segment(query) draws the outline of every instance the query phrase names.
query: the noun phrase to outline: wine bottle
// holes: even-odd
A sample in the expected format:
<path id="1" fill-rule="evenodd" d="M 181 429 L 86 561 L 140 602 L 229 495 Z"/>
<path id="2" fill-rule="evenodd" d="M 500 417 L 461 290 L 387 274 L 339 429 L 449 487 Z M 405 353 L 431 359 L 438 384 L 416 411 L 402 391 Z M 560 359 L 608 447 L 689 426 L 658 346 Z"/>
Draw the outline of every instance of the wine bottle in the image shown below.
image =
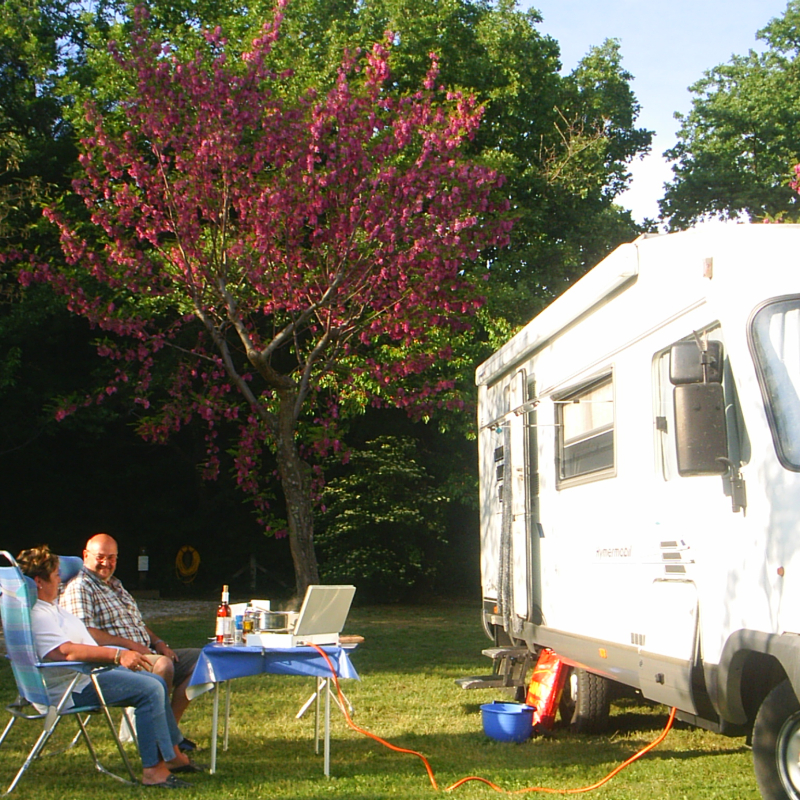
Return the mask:
<path id="1" fill-rule="evenodd" d="M 226 644 L 232 642 L 233 632 L 233 621 L 231 609 L 229 603 L 229 589 L 228 585 L 223 585 L 221 602 L 217 610 L 216 627 L 216 642 L 219 644 Z"/>

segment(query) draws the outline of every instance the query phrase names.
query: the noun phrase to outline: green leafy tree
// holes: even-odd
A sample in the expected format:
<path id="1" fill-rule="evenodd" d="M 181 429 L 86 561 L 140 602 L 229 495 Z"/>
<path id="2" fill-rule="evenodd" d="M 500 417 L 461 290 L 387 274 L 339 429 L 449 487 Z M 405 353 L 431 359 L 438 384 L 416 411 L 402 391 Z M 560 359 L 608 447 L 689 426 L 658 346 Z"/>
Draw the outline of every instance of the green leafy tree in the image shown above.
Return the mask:
<path id="1" fill-rule="evenodd" d="M 368 442 L 360 449 L 352 451 L 345 473 L 333 478 L 326 487 L 323 498 L 326 508 L 322 515 L 316 539 L 321 561 L 321 577 L 330 582 L 352 582 L 368 597 L 384 601 L 402 599 L 431 586 L 441 565 L 447 542 L 445 538 L 445 509 L 449 499 L 432 479 L 431 475 L 419 461 L 417 443 L 409 438 L 386 435 Z"/>
<path id="2" fill-rule="evenodd" d="M 678 144 L 664 155 L 673 162 L 674 178 L 667 188 L 660 208 L 672 229 L 686 228 L 706 216 L 724 219 L 759 218 L 797 211 L 798 198 L 789 186 L 789 167 L 800 155 L 800 0 L 790 0 L 783 16 L 774 19 L 756 36 L 767 45 L 764 53 L 748 52 L 706 72 L 704 77 L 690 88 L 695 96 L 689 114 L 677 117 L 681 122 Z"/>
<path id="3" fill-rule="evenodd" d="M 49 289 L 40 286 L 29 292 L 22 290 L 13 273 L 22 251 L 46 250 L 56 244 L 53 230 L 42 221 L 41 205 L 67 187 L 77 154 L 64 112 L 66 102 L 57 91 L 58 78 L 82 59 L 82 28 L 78 4 L 60 0 L 7 0 L 0 5 L 0 242 L 0 454 L 13 453 L 16 459 L 24 448 L 54 427 L 53 405 L 58 394 L 75 388 L 78 375 L 85 377 L 83 357 L 86 351 L 62 346 L 80 338 L 79 327 Z M 43 341 L 59 342 L 55 347 L 43 348 Z"/>
<path id="4" fill-rule="evenodd" d="M 69 101 L 60 95 L 58 85 L 61 76 L 77 69 L 83 61 L 85 38 L 80 4 L 69 0 L 5 0 L 0 7 L 0 232 L 7 245 L 4 249 L 8 253 L 10 243 L 23 243 L 27 235 L 40 236 L 42 226 L 36 227 L 41 218 L 40 203 L 47 194 L 68 187 L 68 175 L 77 155 L 70 126 L 64 114 Z"/>
<path id="5" fill-rule="evenodd" d="M 634 125 L 640 108 L 630 87 L 631 76 L 622 66 L 618 42 L 608 41 L 591 50 L 570 75 L 561 76 L 558 43 L 537 29 L 542 17 L 533 9 L 523 11 L 511 0 L 470 2 L 463 0 L 368 0 L 358 5 L 359 43 L 387 29 L 397 33 L 391 68 L 401 84 L 420 80 L 429 51 L 439 53 L 444 84 L 472 92 L 486 105 L 485 121 L 469 148 L 472 154 L 501 170 L 508 180 L 508 191 L 518 217 L 508 249 L 484 253 L 491 266 L 487 292 L 490 318 L 506 317 L 512 325 L 522 324 L 621 242 L 630 240 L 639 232 L 629 214 L 614 204 L 628 183 L 630 162 L 649 151 L 652 134 Z"/>

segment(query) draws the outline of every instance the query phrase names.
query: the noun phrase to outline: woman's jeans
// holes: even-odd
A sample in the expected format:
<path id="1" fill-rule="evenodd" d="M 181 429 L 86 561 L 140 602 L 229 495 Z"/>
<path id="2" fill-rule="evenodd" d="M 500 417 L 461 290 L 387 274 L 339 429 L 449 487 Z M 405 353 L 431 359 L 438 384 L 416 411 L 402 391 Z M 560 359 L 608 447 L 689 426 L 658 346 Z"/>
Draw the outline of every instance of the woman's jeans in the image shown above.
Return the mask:
<path id="1" fill-rule="evenodd" d="M 176 758 L 174 748 L 182 739 L 173 715 L 165 682 L 160 676 L 145 672 L 134 672 L 123 667 L 100 672 L 96 676 L 107 705 L 112 706 L 134 706 L 135 712 L 136 737 L 143 768 L 155 767 L 160 761 Z M 76 705 L 96 705 L 99 701 L 94 686 L 90 685 L 71 696 Z"/>

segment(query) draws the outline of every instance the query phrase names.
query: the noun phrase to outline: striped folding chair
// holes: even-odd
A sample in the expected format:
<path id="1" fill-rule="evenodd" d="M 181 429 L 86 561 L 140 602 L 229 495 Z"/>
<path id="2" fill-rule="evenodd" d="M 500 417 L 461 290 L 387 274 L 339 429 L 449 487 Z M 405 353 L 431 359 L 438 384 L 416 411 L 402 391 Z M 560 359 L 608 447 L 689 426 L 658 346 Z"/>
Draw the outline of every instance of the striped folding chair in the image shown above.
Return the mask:
<path id="1" fill-rule="evenodd" d="M 0 737 L 0 748 L 17 720 L 40 722 L 43 726 L 42 731 L 5 793 L 11 793 L 33 761 L 41 756 L 48 741 L 56 729 L 62 717 L 71 716 L 76 720 L 79 730 L 72 744 L 81 739 L 85 742 L 97 770 L 124 783 L 137 783 L 131 764 L 117 735 L 114 723 L 96 678 L 96 672 L 109 668 L 78 662 L 43 662 L 38 659 L 35 649 L 31 627 L 31 609 L 37 598 L 36 584 L 21 572 L 14 558 L 6 550 L 0 553 L 11 565 L 0 568 L 0 610 L 6 646 L 18 692 L 17 700 L 6 706 L 10 718 Z M 112 773 L 101 764 L 86 729 L 87 714 L 102 711 L 131 779 Z M 88 674 L 102 703 L 96 706 L 73 706 L 65 709 L 74 686 L 82 674 Z M 47 670 L 57 666 L 75 670 L 75 675 L 56 705 L 52 705 L 47 690 Z M 79 559 L 67 557 L 64 561 L 64 572 L 74 570 Z"/>

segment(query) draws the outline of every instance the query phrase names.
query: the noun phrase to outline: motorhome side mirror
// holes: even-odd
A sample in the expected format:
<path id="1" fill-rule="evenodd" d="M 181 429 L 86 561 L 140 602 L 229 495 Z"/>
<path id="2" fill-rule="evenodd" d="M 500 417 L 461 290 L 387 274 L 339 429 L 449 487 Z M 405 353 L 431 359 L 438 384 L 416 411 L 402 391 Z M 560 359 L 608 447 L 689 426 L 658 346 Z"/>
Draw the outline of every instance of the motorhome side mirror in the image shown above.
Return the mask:
<path id="1" fill-rule="evenodd" d="M 719 459 L 727 459 L 728 455 L 723 386 L 718 383 L 691 383 L 675 386 L 674 391 L 675 429 L 678 471 L 683 476 L 722 474 L 727 471 L 727 462 Z"/>
<path id="2" fill-rule="evenodd" d="M 692 340 L 686 340 L 674 344 L 670 351 L 670 381 L 674 386 L 707 382 L 712 383 L 721 383 L 722 379 L 723 361 L 722 344 L 718 341 L 707 341 L 705 351 L 701 350 L 697 342 Z M 703 367 L 704 362 L 707 366 L 707 375 L 704 380 Z"/>

